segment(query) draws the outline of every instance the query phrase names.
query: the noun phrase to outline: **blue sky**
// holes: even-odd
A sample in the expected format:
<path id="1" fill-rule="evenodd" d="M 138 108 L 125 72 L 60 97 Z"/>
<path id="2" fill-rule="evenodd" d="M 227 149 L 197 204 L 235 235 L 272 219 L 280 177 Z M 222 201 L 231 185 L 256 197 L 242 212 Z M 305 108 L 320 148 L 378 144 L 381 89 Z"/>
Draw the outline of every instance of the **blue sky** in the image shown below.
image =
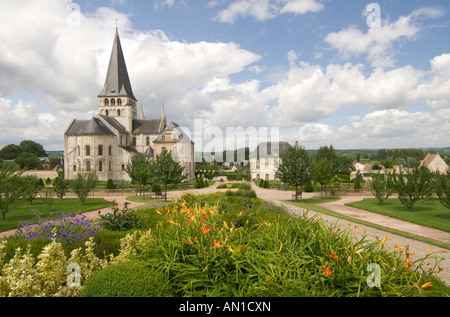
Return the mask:
<path id="1" fill-rule="evenodd" d="M 0 110 L 0 147 L 26 139 L 31 139 L 43 144 L 47 150 L 63 150 L 63 134 L 72 119 L 87 119 L 97 113 L 97 96 L 103 85 L 117 18 L 118 26 L 134 92 L 147 118 L 158 117 L 164 102 L 167 118 L 192 131 L 194 120 L 202 120 L 204 127 L 217 127 L 223 131 L 228 127 L 279 127 L 281 139 L 294 143 L 298 141 L 309 150 L 331 144 L 340 149 L 369 148 L 448 147 L 450 138 L 450 43 L 449 39 L 450 5 L 449 1 L 401 0 L 366 1 L 344 0 L 103 0 L 48 0 L 11 2 L 0 0 Z M 369 27 L 366 16 L 380 16 L 380 27 Z M 367 12 L 366 7 L 372 3 L 378 4 L 380 11 Z"/>

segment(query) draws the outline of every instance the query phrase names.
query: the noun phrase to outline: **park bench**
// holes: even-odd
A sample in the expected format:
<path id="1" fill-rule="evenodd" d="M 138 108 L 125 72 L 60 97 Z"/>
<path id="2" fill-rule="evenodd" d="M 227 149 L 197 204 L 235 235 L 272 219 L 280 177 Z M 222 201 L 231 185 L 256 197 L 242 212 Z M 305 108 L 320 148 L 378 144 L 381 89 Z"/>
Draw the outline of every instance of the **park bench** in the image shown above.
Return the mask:
<path id="1" fill-rule="evenodd" d="M 164 198 L 164 194 L 163 196 L 162 192 L 158 191 L 156 192 L 155 193 L 155 199 L 158 198 L 162 198 L 160 199 Z"/>
<path id="2" fill-rule="evenodd" d="M 302 198 L 302 191 L 296 191 L 298 192 L 294 192 L 292 195 L 292 198 L 295 199 Z"/>

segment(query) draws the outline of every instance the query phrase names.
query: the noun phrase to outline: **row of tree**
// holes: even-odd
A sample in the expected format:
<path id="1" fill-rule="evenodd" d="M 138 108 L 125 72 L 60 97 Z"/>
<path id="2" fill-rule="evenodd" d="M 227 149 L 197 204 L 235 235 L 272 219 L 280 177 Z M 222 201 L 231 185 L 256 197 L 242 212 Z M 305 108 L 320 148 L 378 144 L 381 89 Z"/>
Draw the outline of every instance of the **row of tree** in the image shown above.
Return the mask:
<path id="1" fill-rule="evenodd" d="M 410 211 L 416 202 L 436 196 L 444 207 L 450 208 L 450 174 L 431 173 L 428 168 L 415 166 L 405 173 L 401 169 L 399 173 L 378 174 L 374 174 L 369 182 L 373 194 L 381 204 L 392 195 L 396 194 L 403 205 L 405 205 Z"/>
<path id="2" fill-rule="evenodd" d="M 374 195 L 381 203 L 395 192 L 401 201 L 410 211 L 415 202 L 435 195 L 439 198 L 443 205 L 449 208 L 450 186 L 450 176 L 431 172 L 426 168 L 415 165 L 406 173 L 402 171 L 398 173 L 374 175 L 373 179 L 370 183 Z M 290 148 L 280 156 L 280 163 L 275 176 L 282 181 L 296 188 L 297 193 L 300 187 L 306 185 L 309 181 L 314 181 L 320 184 L 322 193 L 331 181 L 343 167 L 342 163 L 332 146 L 328 147 L 325 146 L 320 148 L 314 156 L 302 147 L 294 148 Z"/>
<path id="3" fill-rule="evenodd" d="M 11 161 L 18 165 L 22 169 L 44 169 L 43 165 L 39 159 L 41 157 L 47 157 L 48 155 L 43 146 L 40 144 L 31 140 L 22 140 L 19 145 L 13 144 L 7 145 L 0 149 L 0 163 L 4 161 Z M 49 168 L 52 169 L 56 166 L 61 163 L 60 158 L 56 157 L 49 157 Z"/>
<path id="4" fill-rule="evenodd" d="M 167 200 L 167 186 L 170 184 L 177 184 L 186 178 L 183 174 L 184 168 L 172 158 L 172 154 L 165 149 L 163 149 L 162 153 L 158 155 L 153 159 L 142 154 L 137 154 L 131 157 L 130 161 L 127 165 L 125 169 L 131 179 L 132 182 L 141 196 L 149 188 L 153 185 L 160 185 L 164 186 L 165 200 Z"/>
<path id="5" fill-rule="evenodd" d="M 61 173 L 55 180 L 52 188 L 45 188 L 41 179 L 35 176 L 23 176 L 24 170 L 20 169 L 18 165 L 12 163 L 4 162 L 0 165 L 0 211 L 2 215 L 2 220 L 6 221 L 6 214 L 12 209 L 11 207 L 21 198 L 26 199 L 31 205 L 38 196 L 40 192 L 44 192 L 42 198 L 50 202 L 54 196 L 59 197 L 61 200 L 69 190 L 73 191 L 84 205 L 86 199 L 89 194 L 98 185 L 98 179 L 94 172 L 83 176 L 80 173 L 75 180 L 69 181 L 65 180 Z"/>
<path id="6" fill-rule="evenodd" d="M 283 182 L 288 184 L 296 188 L 297 193 L 299 188 L 305 185 L 309 182 L 314 181 L 320 184 L 321 188 L 321 196 L 329 184 L 338 173 L 349 173 L 352 169 L 352 162 L 351 158 L 337 154 L 332 145 L 330 147 L 326 146 L 321 147 L 316 153 L 312 153 L 301 147 L 291 147 L 280 155 L 280 162 L 275 176 Z"/>

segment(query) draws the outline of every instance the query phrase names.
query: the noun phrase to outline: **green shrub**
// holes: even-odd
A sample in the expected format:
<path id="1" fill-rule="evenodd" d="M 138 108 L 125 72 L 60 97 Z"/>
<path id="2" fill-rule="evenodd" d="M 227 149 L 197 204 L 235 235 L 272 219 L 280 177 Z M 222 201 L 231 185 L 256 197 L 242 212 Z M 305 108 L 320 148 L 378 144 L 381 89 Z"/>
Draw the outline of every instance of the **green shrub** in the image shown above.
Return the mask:
<path id="1" fill-rule="evenodd" d="M 250 190 L 252 189 L 250 184 L 244 183 L 242 183 L 238 185 L 238 188 L 241 190 Z"/>
<path id="2" fill-rule="evenodd" d="M 105 189 L 115 189 L 114 183 L 112 179 L 108 179 L 106 185 L 105 184 Z"/>
<path id="3" fill-rule="evenodd" d="M 147 264 L 136 261 L 129 261 L 111 265 L 105 269 L 95 274 L 88 280 L 79 297 L 168 297 L 172 296 L 171 292 L 165 277 L 161 272 L 157 271 Z"/>
<path id="4" fill-rule="evenodd" d="M 314 192 L 314 186 L 311 181 L 308 181 L 305 186 L 304 189 L 305 192 Z"/>
<path id="5" fill-rule="evenodd" d="M 109 230 L 116 231 L 125 231 L 133 229 L 142 228 L 142 221 L 131 209 L 130 211 L 122 211 L 115 213 L 109 213 L 105 215 L 100 215 L 100 221 L 103 227 Z"/>
<path id="6" fill-rule="evenodd" d="M 360 181 L 356 181 L 354 185 L 354 189 L 362 189 Z"/>
<path id="7" fill-rule="evenodd" d="M 161 192 L 161 186 L 159 184 L 155 184 L 151 186 L 151 191 L 154 192 Z"/>

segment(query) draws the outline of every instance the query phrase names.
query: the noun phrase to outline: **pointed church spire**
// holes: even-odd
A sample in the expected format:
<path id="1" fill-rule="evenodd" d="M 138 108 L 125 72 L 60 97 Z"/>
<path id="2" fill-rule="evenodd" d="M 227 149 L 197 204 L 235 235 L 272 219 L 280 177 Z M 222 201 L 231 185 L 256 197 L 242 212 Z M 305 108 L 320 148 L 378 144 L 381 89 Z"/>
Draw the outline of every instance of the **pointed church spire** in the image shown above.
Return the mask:
<path id="1" fill-rule="evenodd" d="M 166 119 L 164 107 L 164 103 L 163 102 L 161 115 L 160 119 L 160 123 L 159 130 L 161 133 L 166 127 Z"/>
<path id="2" fill-rule="evenodd" d="M 106 97 L 125 96 L 130 98 L 136 100 L 133 93 L 124 57 L 117 27 L 116 28 L 115 37 L 106 78 L 104 87 L 102 91 L 100 92 L 99 97 Z"/>
<path id="3" fill-rule="evenodd" d="M 140 115 L 139 119 L 142 120 L 146 119 L 145 118 L 144 116 L 142 102 L 141 104 Z"/>

